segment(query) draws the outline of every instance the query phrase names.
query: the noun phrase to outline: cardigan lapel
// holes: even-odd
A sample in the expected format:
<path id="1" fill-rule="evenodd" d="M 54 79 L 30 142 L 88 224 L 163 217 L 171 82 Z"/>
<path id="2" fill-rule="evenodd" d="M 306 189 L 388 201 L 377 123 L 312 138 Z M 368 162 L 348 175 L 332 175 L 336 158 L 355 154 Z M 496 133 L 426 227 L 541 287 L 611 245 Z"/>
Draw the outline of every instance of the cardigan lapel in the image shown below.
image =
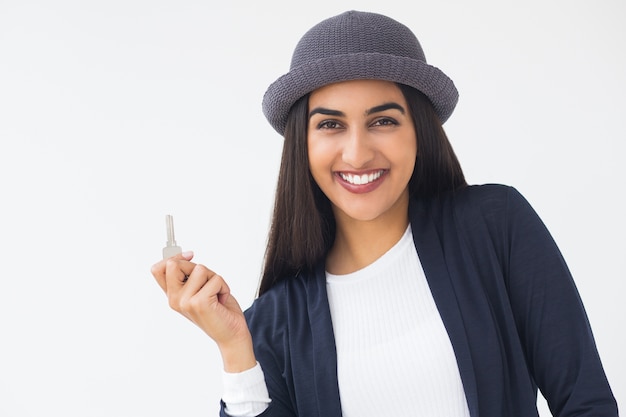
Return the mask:
<path id="1" fill-rule="evenodd" d="M 422 203 L 411 198 L 409 213 L 414 243 L 424 270 L 429 286 L 454 350 L 471 417 L 478 417 L 478 402 L 476 382 L 476 378 L 464 325 L 442 249 L 442 245 L 433 219 Z"/>
<path id="2" fill-rule="evenodd" d="M 318 405 L 319 417 L 338 417 L 342 415 L 337 375 L 337 361 L 336 348 L 327 293 L 324 263 L 320 262 L 309 276 L 307 286 L 307 305 L 312 336 L 314 380 L 314 384 Z"/>

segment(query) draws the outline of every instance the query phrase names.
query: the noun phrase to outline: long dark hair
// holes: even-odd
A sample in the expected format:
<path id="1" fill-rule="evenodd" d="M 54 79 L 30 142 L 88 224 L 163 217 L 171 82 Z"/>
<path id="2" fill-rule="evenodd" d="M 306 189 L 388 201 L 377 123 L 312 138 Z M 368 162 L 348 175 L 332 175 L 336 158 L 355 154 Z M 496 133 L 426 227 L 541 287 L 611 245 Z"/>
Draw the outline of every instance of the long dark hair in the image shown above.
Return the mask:
<path id="1" fill-rule="evenodd" d="M 335 232 L 335 221 L 330 202 L 317 185 L 310 172 L 307 148 L 308 95 L 298 100 L 290 110 L 284 135 L 284 145 L 276 192 L 273 216 L 270 228 L 263 272 L 258 292 L 259 297 L 278 282 L 313 268 L 316 263 L 325 258 L 333 243 Z M 418 144 L 415 168 L 409 183 L 410 195 L 422 198 L 437 196 L 444 192 L 458 189 L 467 185 L 460 165 L 440 121 L 427 97 L 416 89 L 403 85 L 399 85 L 406 100 L 414 123 Z"/>

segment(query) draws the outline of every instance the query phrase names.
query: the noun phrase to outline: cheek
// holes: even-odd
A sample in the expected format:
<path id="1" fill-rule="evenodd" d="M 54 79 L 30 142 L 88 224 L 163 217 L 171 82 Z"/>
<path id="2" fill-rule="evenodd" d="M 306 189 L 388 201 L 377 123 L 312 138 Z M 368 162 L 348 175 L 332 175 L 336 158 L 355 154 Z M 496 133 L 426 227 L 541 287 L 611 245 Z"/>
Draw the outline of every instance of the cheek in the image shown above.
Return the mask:
<path id="1" fill-rule="evenodd" d="M 417 154 L 417 149 L 418 149 L 416 140 L 412 137 L 406 139 L 404 146 L 397 147 L 396 160 L 402 161 L 402 165 L 406 167 L 406 171 L 409 171 L 409 176 L 413 172 L 415 165 Z M 399 151 L 401 149 L 404 151 Z"/>
<path id="2" fill-rule="evenodd" d="M 326 172 L 330 172 L 330 168 L 332 161 L 332 152 L 324 141 L 309 140 L 307 145 L 309 164 L 310 169 L 317 182 L 318 180 L 317 175 Z"/>

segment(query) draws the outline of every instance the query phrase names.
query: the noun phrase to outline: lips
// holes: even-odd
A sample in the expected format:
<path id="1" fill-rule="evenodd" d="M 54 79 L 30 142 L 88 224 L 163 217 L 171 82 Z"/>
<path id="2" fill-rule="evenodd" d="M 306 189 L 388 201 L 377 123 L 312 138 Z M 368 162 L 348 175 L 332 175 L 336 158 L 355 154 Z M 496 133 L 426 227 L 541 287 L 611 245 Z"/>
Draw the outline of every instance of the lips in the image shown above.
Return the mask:
<path id="1" fill-rule="evenodd" d="M 366 172 L 367 173 L 359 173 L 337 172 L 335 173 L 341 185 L 350 192 L 360 194 L 369 192 L 374 190 L 382 183 L 382 179 L 388 171 L 383 169 Z"/>
<path id="2" fill-rule="evenodd" d="M 338 173 L 341 178 L 345 181 L 353 185 L 365 185 L 373 182 L 381 177 L 385 170 L 380 170 L 375 172 L 369 173 L 360 174 L 341 173 L 343 172 Z"/>

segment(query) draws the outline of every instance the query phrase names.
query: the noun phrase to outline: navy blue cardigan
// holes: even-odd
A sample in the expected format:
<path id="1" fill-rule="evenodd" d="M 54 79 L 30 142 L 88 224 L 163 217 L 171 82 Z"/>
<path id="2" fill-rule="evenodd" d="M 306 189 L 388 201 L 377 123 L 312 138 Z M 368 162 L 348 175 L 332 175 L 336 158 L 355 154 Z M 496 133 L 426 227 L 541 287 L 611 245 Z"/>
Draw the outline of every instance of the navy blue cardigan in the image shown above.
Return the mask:
<path id="1" fill-rule="evenodd" d="M 460 191 L 435 199 L 411 201 L 409 209 L 414 241 L 432 293 L 454 349 L 471 417 L 537 416 L 537 386 L 542 391 L 554 416 L 618 416 L 617 405 L 606 378 L 579 294 L 558 248 L 542 222 L 528 203 L 514 188 L 496 185 L 470 186 Z M 341 417 L 340 401 L 336 370 L 336 351 L 325 283 L 324 264 L 319 264 L 317 269 L 282 281 L 256 300 L 245 313 L 252 334 L 256 356 L 262 366 L 272 403 L 262 416 Z"/>

